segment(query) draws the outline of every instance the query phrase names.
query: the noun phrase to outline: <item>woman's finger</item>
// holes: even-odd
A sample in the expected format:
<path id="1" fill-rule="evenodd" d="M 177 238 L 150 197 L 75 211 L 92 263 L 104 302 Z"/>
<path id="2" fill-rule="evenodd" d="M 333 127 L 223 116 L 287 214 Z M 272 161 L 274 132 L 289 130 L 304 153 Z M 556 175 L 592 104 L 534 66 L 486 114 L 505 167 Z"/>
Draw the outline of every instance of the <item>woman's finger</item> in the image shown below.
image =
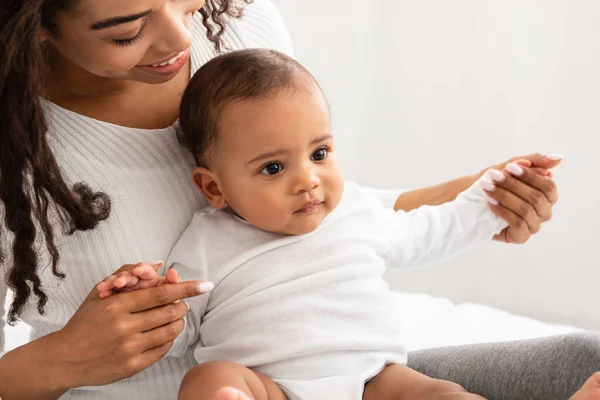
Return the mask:
<path id="1" fill-rule="evenodd" d="M 174 341 L 179 335 L 183 331 L 185 323 L 183 319 L 178 319 L 178 320 L 142 333 L 140 337 L 142 348 L 145 351 Z"/>
<path id="2" fill-rule="evenodd" d="M 156 362 L 161 359 L 166 355 L 173 345 L 173 341 L 171 341 L 145 351 L 138 357 L 138 361 L 137 370 L 141 371 L 147 368 Z"/>
<path id="3" fill-rule="evenodd" d="M 179 301 L 175 303 L 168 304 L 144 311 L 132 314 L 133 322 L 137 331 L 148 331 L 173 322 L 184 317 L 187 313 L 189 309 L 189 305 L 184 301 Z M 166 287 L 171 285 L 162 285 Z"/>
<path id="4" fill-rule="evenodd" d="M 532 170 L 527 168 L 523 168 L 514 163 L 510 163 L 506 166 L 506 170 L 513 176 L 520 181 L 541 192 L 553 206 L 558 200 L 558 196 L 556 184 L 552 179 L 544 175 L 539 174 Z"/>
<path id="5" fill-rule="evenodd" d="M 505 219 L 511 228 L 522 229 L 524 222 L 527 226 L 530 233 L 538 233 L 541 227 L 541 219 L 532 205 L 510 191 L 502 187 L 497 186 L 493 191 L 486 191 L 487 195 L 498 203 L 497 205 L 501 205 L 517 217 L 523 220 L 523 222 L 516 220 L 513 218 Z"/>
<path id="6" fill-rule="evenodd" d="M 509 174 L 494 170 L 490 170 L 487 175 L 492 179 L 495 186 L 513 194 L 515 196 L 503 196 L 511 201 L 509 203 L 505 203 L 500 199 L 495 198 L 502 204 L 520 216 L 526 219 L 529 224 L 534 215 L 531 215 L 532 208 L 537 217 L 543 221 L 549 220 L 552 216 L 552 205 L 549 200 L 543 192 L 516 178 Z M 527 175 L 530 179 L 533 174 L 539 179 L 549 179 L 541 176 L 536 171 L 526 170 Z M 525 172 L 521 176 L 525 176 Z"/>
<path id="7" fill-rule="evenodd" d="M 190 297 L 194 297 L 205 293 L 211 290 L 214 286 L 211 282 L 195 281 L 188 281 L 182 283 L 163 285 L 151 288 L 139 290 L 131 293 L 127 293 L 127 296 L 123 298 L 123 307 L 130 312 L 139 312 L 167 304 Z"/>
<path id="8" fill-rule="evenodd" d="M 529 228 L 525 221 L 514 213 L 503 206 L 499 204 L 498 205 L 490 204 L 491 210 L 498 216 L 506 221 L 510 226 L 494 236 L 494 240 L 501 241 L 507 243 L 520 244 L 525 243 L 531 235 Z"/>
<path id="9" fill-rule="evenodd" d="M 143 311 L 137 312 L 132 314 L 132 321 L 137 331 L 147 331 L 155 328 L 159 326 L 167 324 L 182 318 L 187 314 L 189 307 L 185 301 L 176 301 L 178 302 L 173 302 Z M 152 290 L 150 289 L 142 289 L 135 292 L 127 293 L 127 296 L 133 296 L 139 292 Z M 163 285 L 162 286 L 170 287 L 173 285 Z"/>

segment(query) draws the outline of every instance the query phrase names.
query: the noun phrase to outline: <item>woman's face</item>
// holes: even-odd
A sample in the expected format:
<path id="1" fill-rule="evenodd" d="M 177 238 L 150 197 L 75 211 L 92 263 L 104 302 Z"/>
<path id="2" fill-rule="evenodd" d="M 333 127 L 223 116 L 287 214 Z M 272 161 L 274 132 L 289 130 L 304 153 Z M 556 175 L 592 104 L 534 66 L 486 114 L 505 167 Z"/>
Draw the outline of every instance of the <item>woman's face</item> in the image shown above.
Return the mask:
<path id="1" fill-rule="evenodd" d="M 48 36 L 48 41 L 55 47 L 63 61 L 99 77 L 113 78 L 152 83 L 160 83 L 170 80 L 185 66 L 189 58 L 189 50 L 191 43 L 192 15 L 204 5 L 204 0 L 80 0 L 74 9 L 67 13 L 59 13 L 56 18 L 59 33 L 58 37 Z"/>

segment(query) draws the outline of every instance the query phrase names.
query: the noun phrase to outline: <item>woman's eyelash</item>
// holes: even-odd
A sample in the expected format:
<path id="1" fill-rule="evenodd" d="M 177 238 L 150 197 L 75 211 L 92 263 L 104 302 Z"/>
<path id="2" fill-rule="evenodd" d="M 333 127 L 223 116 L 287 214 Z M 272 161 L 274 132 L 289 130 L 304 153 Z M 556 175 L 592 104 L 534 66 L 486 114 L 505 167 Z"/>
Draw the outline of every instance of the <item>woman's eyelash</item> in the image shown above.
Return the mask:
<path id="1" fill-rule="evenodd" d="M 112 41 L 117 45 L 117 46 L 122 47 L 130 46 L 134 44 L 143 37 L 144 30 L 145 26 L 145 23 L 140 29 L 136 36 L 132 38 L 126 39 L 116 39 Z"/>

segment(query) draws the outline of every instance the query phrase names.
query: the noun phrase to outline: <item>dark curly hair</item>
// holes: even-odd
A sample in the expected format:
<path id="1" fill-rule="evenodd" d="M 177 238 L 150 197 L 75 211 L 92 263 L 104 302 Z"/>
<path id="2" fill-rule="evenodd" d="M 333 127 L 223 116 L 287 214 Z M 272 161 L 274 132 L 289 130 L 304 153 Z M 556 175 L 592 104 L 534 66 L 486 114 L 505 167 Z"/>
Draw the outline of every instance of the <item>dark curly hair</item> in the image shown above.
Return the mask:
<path id="1" fill-rule="evenodd" d="M 8 314 L 8 323 L 13 324 L 18 320 L 32 292 L 37 298 L 37 309 L 43 314 L 48 298 L 44 291 L 38 274 L 39 260 L 36 238 L 44 240 L 46 249 L 51 257 L 52 272 L 56 277 L 64 278 L 65 274 L 58 270 L 59 252 L 55 242 L 53 225 L 49 218 L 49 210 L 54 209 L 59 217 L 60 227 L 66 234 L 93 229 L 110 215 L 111 199 L 107 194 L 93 191 L 86 183 L 77 183 L 71 187 L 64 181 L 61 170 L 47 141 L 48 126 L 40 98 L 45 86 L 45 56 L 39 33 L 43 28 L 52 35 L 57 36 L 56 16 L 58 12 L 68 12 L 75 8 L 79 0 L 2 0 L 0 7 L 0 128 L 0 215 L 4 215 L 4 223 L 0 223 L 0 245 L 0 264 L 3 268 L 8 256 L 10 263 L 6 276 L 8 285 L 16 293 Z M 221 40 L 228 18 L 241 16 L 241 8 L 235 5 L 236 0 L 206 0 L 204 7 L 200 11 L 208 37 L 219 53 L 223 45 Z M 7 242 L 12 235 L 12 246 Z"/>

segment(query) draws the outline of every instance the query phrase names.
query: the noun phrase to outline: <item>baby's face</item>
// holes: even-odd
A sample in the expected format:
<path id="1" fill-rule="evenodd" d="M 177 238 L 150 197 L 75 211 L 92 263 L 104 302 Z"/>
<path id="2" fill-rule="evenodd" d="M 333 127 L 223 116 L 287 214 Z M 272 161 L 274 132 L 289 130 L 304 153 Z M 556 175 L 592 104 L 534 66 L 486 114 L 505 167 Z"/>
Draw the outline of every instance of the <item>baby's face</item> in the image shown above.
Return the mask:
<path id="1" fill-rule="evenodd" d="M 320 90 L 314 89 L 309 93 L 307 89 L 300 91 L 286 91 L 263 99 L 234 103 L 227 106 L 221 115 L 218 140 L 213 171 L 217 177 L 217 183 L 228 205 L 246 221 L 263 230 L 286 234 L 304 234 L 315 230 L 327 215 L 335 209 L 339 203 L 344 189 L 344 181 L 335 150 L 328 106 Z"/>

